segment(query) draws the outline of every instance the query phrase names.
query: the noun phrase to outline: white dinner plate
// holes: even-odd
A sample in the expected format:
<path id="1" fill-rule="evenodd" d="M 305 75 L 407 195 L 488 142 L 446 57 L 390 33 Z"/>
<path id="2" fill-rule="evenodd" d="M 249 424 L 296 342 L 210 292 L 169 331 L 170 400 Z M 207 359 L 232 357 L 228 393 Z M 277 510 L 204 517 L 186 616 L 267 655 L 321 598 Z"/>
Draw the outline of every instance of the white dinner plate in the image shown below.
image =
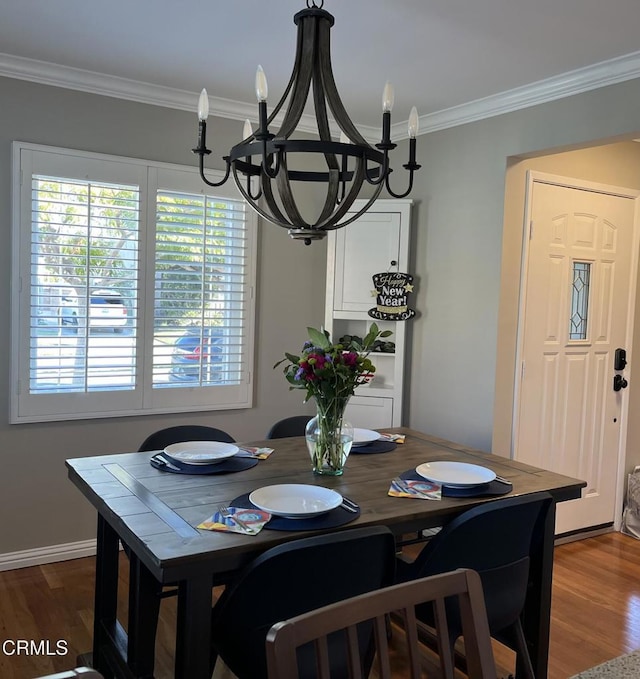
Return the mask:
<path id="1" fill-rule="evenodd" d="M 198 465 L 215 464 L 223 461 L 235 455 L 239 452 L 239 448 L 232 444 L 224 442 L 210 441 L 192 441 L 172 444 L 166 447 L 163 452 L 169 457 L 184 464 L 193 464 Z"/>
<path id="2" fill-rule="evenodd" d="M 372 442 L 380 439 L 380 433 L 376 431 L 366 429 L 358 428 L 354 428 L 354 436 L 352 446 L 361 446 L 366 445 Z"/>
<path id="3" fill-rule="evenodd" d="M 281 517 L 297 519 L 309 518 L 323 514 L 339 506 L 342 502 L 342 496 L 336 491 L 319 486 L 300 484 L 277 484 L 262 487 L 253 491 L 249 496 L 250 502 L 260 509 Z"/>
<path id="4" fill-rule="evenodd" d="M 451 461 L 436 461 L 421 464 L 416 468 L 416 472 L 424 478 L 442 485 L 461 488 L 483 484 L 493 481 L 496 477 L 496 473 L 487 468 L 477 465 Z"/>

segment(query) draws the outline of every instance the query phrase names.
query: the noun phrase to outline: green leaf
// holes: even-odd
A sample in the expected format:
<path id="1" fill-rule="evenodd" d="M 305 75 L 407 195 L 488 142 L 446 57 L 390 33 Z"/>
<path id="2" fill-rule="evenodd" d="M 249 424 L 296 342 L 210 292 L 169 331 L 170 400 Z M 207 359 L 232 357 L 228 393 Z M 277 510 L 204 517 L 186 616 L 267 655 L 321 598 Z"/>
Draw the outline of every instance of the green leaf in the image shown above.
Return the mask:
<path id="1" fill-rule="evenodd" d="M 363 350 L 363 346 L 357 341 L 353 340 L 349 348 L 358 352 L 362 352 Z"/>
<path id="2" fill-rule="evenodd" d="M 372 323 L 369 330 L 364 339 L 363 344 L 364 349 L 369 349 L 377 338 L 379 334 L 379 330 L 376 323 Z"/>
<path id="3" fill-rule="evenodd" d="M 390 330 L 386 330 L 380 333 L 380 337 L 388 337 L 394 333 Z"/>
<path id="4" fill-rule="evenodd" d="M 311 340 L 314 345 L 324 350 L 328 349 L 330 346 L 330 341 L 328 335 L 328 333 L 319 331 L 315 328 L 307 327 L 308 333 Z"/>

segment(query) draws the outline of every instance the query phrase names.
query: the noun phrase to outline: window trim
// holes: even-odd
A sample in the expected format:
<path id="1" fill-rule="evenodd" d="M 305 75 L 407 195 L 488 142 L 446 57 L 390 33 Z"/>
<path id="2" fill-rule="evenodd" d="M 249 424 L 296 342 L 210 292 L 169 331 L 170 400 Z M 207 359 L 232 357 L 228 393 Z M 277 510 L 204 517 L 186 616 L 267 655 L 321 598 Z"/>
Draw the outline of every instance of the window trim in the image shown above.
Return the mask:
<path id="1" fill-rule="evenodd" d="M 254 343 L 256 319 L 255 292 L 257 269 L 257 214 L 246 206 L 246 320 L 244 352 L 244 379 L 240 385 L 194 387 L 181 385 L 166 389 L 153 389 L 150 366 L 153 360 L 155 241 L 155 203 L 157 190 L 163 190 L 161 184 L 152 185 L 150 180 L 165 171 L 181 173 L 186 183 L 194 182 L 188 192 L 243 201 L 233 183 L 211 190 L 201 182 L 197 168 L 186 166 L 15 141 L 12 145 L 12 174 L 11 323 L 10 424 L 35 422 L 75 420 L 248 408 L 253 406 Z M 117 390 L 102 392 L 102 398 L 96 393 L 54 394 L 27 394 L 21 394 L 29 377 L 29 347 L 30 285 L 26 271 L 25 247 L 28 251 L 31 245 L 25 241 L 32 231 L 31 189 L 24 190 L 23 182 L 31 186 L 32 169 L 23 152 L 75 157 L 85 162 L 116 163 L 129 166 L 145 179 L 140 184 L 140 225 L 138 245 L 138 282 L 139 312 L 136 337 L 136 384 L 134 390 Z M 117 401 L 117 406 L 100 407 L 101 402 Z M 41 408 L 34 405 L 45 398 L 47 407 Z M 213 172 L 214 177 L 222 178 L 222 172 Z"/>

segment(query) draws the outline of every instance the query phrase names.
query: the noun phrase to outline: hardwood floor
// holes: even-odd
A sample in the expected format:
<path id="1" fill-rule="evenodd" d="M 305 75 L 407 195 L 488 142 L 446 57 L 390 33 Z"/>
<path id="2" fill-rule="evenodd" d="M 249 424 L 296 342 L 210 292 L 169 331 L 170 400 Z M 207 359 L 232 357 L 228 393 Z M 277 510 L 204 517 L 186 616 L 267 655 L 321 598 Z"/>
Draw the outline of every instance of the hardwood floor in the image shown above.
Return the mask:
<path id="1" fill-rule="evenodd" d="M 616 532 L 556 547 L 555 560 L 549 679 L 564 679 L 589 667 L 640 647 L 640 542 Z M 75 667 L 77 655 L 90 650 L 92 634 L 93 578 L 94 558 L 76 560 L 0 573 L 0 678 L 5 679 L 29 679 Z M 176 611 L 175 598 L 163 599 L 158 633 L 156 679 L 170 679 L 172 675 L 173 642 L 172 637 Z M 15 653 L 17 640 L 41 642 L 38 654 Z M 511 653 L 497 653 L 498 664 L 508 669 Z M 121 580 L 121 610 L 126 613 L 126 579 Z M 123 554 L 121 571 L 126 575 L 126 560 Z M 67 646 L 67 655 L 56 655 Z"/>

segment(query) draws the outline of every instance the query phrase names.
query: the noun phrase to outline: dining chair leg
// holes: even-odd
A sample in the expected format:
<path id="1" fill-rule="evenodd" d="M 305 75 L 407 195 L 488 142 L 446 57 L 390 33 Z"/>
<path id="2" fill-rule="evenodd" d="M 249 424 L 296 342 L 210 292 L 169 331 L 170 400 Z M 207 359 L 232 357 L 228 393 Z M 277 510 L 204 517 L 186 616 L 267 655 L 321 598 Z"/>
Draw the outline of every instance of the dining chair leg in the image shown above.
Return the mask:
<path id="1" fill-rule="evenodd" d="M 522 676 L 526 679 L 536 679 L 527 645 L 527 642 L 519 619 L 514 625 L 513 631 L 516 649 L 517 649 L 518 666 L 519 672 L 518 677 Z"/>

